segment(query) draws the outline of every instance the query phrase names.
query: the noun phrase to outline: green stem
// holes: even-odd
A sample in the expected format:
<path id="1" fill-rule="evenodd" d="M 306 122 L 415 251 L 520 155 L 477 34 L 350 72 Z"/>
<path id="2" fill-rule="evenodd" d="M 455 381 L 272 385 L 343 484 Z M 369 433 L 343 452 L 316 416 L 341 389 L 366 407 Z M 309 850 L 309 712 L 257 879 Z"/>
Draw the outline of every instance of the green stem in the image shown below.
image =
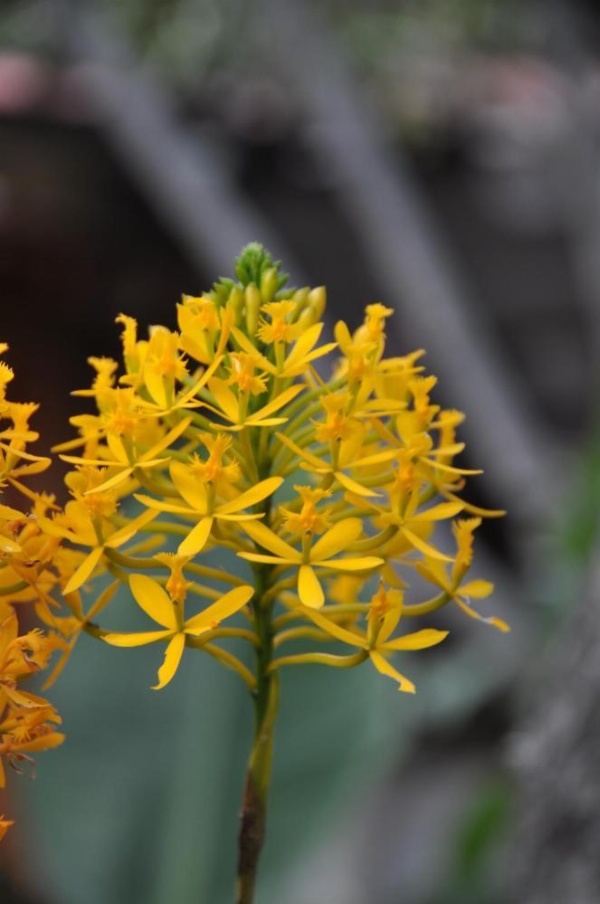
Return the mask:
<path id="1" fill-rule="evenodd" d="M 345 655 L 339 655 L 313 652 L 281 657 L 273 661 L 271 667 L 273 671 L 287 665 L 311 664 L 317 664 L 340 668 L 352 668 L 363 663 L 368 658 L 369 654 L 367 650 L 361 650 L 355 654 Z"/>
<path id="2" fill-rule="evenodd" d="M 377 535 L 365 538 L 364 540 L 356 541 L 351 548 L 352 553 L 357 553 L 362 554 L 373 550 L 378 549 L 395 536 L 399 528 L 395 525 L 389 525 Z"/>
<path id="3" fill-rule="evenodd" d="M 445 591 L 433 599 L 421 603 L 405 605 L 403 609 L 403 617 L 418 616 L 431 613 L 436 611 L 444 606 L 452 599 L 452 595 Z"/>
<path id="4" fill-rule="evenodd" d="M 314 640 L 321 642 L 331 641 L 333 638 L 325 632 L 317 628 L 300 626 L 295 628 L 291 628 L 278 634 L 274 641 L 274 647 L 277 648 L 286 642 L 302 639 Z"/>
<path id="5" fill-rule="evenodd" d="M 204 643 L 202 646 L 205 651 L 219 662 L 235 671 L 241 677 L 252 692 L 256 689 L 256 680 L 248 668 L 235 656 L 228 651 L 210 643 Z"/>
<path id="6" fill-rule="evenodd" d="M 20 581 L 11 585 L 5 586 L 0 589 L 0 596 L 4 596 L 18 593 L 27 588 L 28 586 L 27 582 L 24 581 Z"/>
<path id="7" fill-rule="evenodd" d="M 255 735 L 249 762 L 242 804 L 238 851 L 237 904 L 253 904 L 259 858 L 265 841 L 268 791 L 270 782 L 274 727 L 278 711 L 279 689 L 279 678 L 269 670 L 273 652 L 272 605 L 264 605 L 264 595 L 269 584 L 270 567 L 260 566 L 255 569 L 256 593 L 253 604 L 255 628 L 258 640 L 256 651 L 257 684 L 254 696 L 255 712 Z"/>

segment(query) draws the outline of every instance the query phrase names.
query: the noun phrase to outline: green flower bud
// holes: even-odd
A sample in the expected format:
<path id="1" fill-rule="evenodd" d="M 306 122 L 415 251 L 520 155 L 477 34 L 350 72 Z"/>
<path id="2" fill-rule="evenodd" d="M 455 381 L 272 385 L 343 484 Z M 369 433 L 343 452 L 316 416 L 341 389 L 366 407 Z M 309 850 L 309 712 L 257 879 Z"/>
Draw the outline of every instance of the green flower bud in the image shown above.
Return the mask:
<path id="1" fill-rule="evenodd" d="M 247 286 L 245 291 L 246 303 L 246 322 L 247 336 L 254 337 L 258 329 L 259 321 L 259 314 L 260 308 L 263 302 L 262 296 L 256 284 L 252 283 Z"/>

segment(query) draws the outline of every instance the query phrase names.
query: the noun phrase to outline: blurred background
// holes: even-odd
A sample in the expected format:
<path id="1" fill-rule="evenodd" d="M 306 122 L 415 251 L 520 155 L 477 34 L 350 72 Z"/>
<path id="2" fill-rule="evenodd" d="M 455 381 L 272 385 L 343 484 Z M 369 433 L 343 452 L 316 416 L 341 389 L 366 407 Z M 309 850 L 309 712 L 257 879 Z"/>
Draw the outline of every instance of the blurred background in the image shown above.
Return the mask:
<path id="1" fill-rule="evenodd" d="M 414 701 L 364 675 L 327 675 L 315 667 L 285 679 L 268 841 L 258 899 L 261 904 L 549 904 L 592 904 L 600 899 L 600 722 L 599 426 L 600 284 L 600 17 L 595 3 L 572 0 L 112 0 L 91 2 L 3 0 L 0 6 L 0 329 L 17 373 L 13 398 L 41 401 L 39 452 L 70 436 L 67 418 L 78 409 L 68 393 L 89 383 L 88 355 L 119 356 L 118 313 L 175 327 L 175 304 L 182 293 L 199 294 L 219 275 L 231 275 L 234 258 L 248 241 L 262 241 L 299 285 L 327 285 L 329 330 L 340 316 L 356 327 L 365 304 L 378 300 L 397 309 L 388 334 L 391 355 L 425 347 L 428 369 L 440 377 L 438 401 L 466 412 L 467 464 L 486 471 L 472 486 L 471 499 L 510 513 L 481 529 L 479 569 L 497 583 L 492 610 L 513 626 L 507 637 L 476 623 L 452 622 L 453 643 L 408 665 L 420 689 Z M 63 748 L 40 757 L 36 781 L 13 777 L 0 808 L 19 817 L 0 849 L 0 899 L 11 904 L 226 904 L 232 897 L 236 820 L 250 729 L 247 701 L 232 678 L 207 663 L 186 663 L 174 686 L 155 696 L 146 689 L 155 664 L 151 653 L 121 657 L 86 637 L 52 693 L 69 737 Z M 50 478 L 63 496 L 59 465 Z"/>

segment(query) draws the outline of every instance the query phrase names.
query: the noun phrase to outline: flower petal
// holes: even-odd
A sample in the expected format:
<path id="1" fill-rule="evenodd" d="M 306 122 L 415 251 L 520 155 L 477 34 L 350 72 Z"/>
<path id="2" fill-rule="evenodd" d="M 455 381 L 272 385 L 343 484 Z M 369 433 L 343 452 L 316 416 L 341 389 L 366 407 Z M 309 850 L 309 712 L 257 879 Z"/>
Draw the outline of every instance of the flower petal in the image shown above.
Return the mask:
<path id="1" fill-rule="evenodd" d="M 317 468 L 321 468 L 323 465 L 322 459 L 297 445 L 283 433 L 277 431 L 276 436 L 280 441 L 303 460 Z"/>
<path id="2" fill-rule="evenodd" d="M 216 602 L 200 613 L 187 620 L 184 626 L 185 632 L 196 636 L 216 626 L 223 620 L 243 608 L 249 602 L 255 591 L 249 584 L 235 588 L 228 592 Z"/>
<path id="3" fill-rule="evenodd" d="M 364 571 L 379 567 L 385 563 L 382 558 L 371 556 L 366 556 L 359 558 L 349 558 L 331 559 L 317 564 L 329 569 L 341 571 Z"/>
<path id="4" fill-rule="evenodd" d="M 213 522 L 213 517 L 205 517 L 200 520 L 179 546 L 177 552 L 181 556 L 193 556 L 202 550 L 206 544 L 212 528 Z"/>
<path id="5" fill-rule="evenodd" d="M 453 517 L 464 508 L 464 503 L 460 502 L 444 502 L 429 508 L 413 516 L 413 521 L 431 521 L 448 519 Z"/>
<path id="6" fill-rule="evenodd" d="M 224 380 L 217 377 L 212 377 L 208 382 L 209 389 L 215 400 L 217 406 L 217 412 L 236 425 L 239 421 L 239 405 L 237 397 Z"/>
<path id="7" fill-rule="evenodd" d="M 312 567 L 308 565 L 301 565 L 299 570 L 298 581 L 298 592 L 300 600 L 304 605 L 310 608 L 315 609 L 321 608 L 325 601 L 324 593 L 320 583 Z"/>
<path id="8" fill-rule="evenodd" d="M 232 501 L 219 506 L 218 514 L 227 514 L 239 511 L 243 509 L 256 504 L 272 494 L 280 487 L 283 482 L 283 478 L 279 477 L 272 477 L 260 482 L 250 489 L 238 495 L 236 499 Z"/>
<path id="9" fill-rule="evenodd" d="M 169 446 L 185 431 L 190 424 L 192 419 L 187 417 L 182 420 L 174 427 L 158 442 L 145 453 L 141 456 L 141 460 L 152 459 L 158 454 L 165 450 Z"/>
<path id="10" fill-rule="evenodd" d="M 305 613 L 315 624 L 330 635 L 343 642 L 359 648 L 365 648 L 367 644 L 365 637 L 354 633 L 340 626 L 324 615 L 320 612 L 308 609 Z"/>
<path id="11" fill-rule="evenodd" d="M 362 522 L 360 518 L 348 518 L 339 522 L 329 529 L 311 549 L 310 560 L 314 563 L 327 559 L 346 548 L 358 538 L 362 531 Z"/>
<path id="12" fill-rule="evenodd" d="M 437 470 L 441 470 L 448 473 L 460 475 L 477 475 L 484 472 L 480 469 L 468 469 L 449 465 L 431 459 L 426 462 L 429 466 Z M 440 454 L 441 450 L 436 450 L 436 454 Z"/>
<path id="13" fill-rule="evenodd" d="M 302 360 L 313 348 L 319 338 L 324 326 L 323 322 L 319 322 L 313 324 L 302 332 L 293 347 L 286 360 L 286 368 L 289 366 L 294 366 L 297 362 Z M 336 347 L 337 343 L 331 343 L 332 347 Z"/>
<path id="14" fill-rule="evenodd" d="M 140 608 L 152 619 L 164 627 L 173 630 L 178 629 L 174 607 L 165 590 L 154 580 L 146 575 L 138 574 L 132 574 L 129 579 L 130 588 Z"/>
<path id="15" fill-rule="evenodd" d="M 401 527 L 400 529 L 405 538 L 406 538 L 413 547 L 426 556 L 443 561 L 452 561 L 452 558 L 442 553 L 411 531 L 405 527 Z"/>
<path id="16" fill-rule="evenodd" d="M 137 632 L 127 633 L 109 633 L 101 635 L 101 639 L 108 644 L 119 647 L 132 647 L 145 645 L 165 639 L 171 636 L 172 632 L 169 630 L 167 631 Z"/>
<path id="17" fill-rule="evenodd" d="M 154 402 L 162 408 L 168 408 L 168 403 L 163 376 L 156 372 L 147 369 L 144 375 L 144 382 L 146 387 Z"/>
<path id="18" fill-rule="evenodd" d="M 19 520 L 23 519 L 23 514 L 17 510 L 10 507 L 2 504 L 0 507 L 0 516 L 3 520 L 7 520 L 12 519 Z"/>
<path id="19" fill-rule="evenodd" d="M 91 551 L 71 577 L 63 591 L 65 595 L 71 593 L 81 587 L 91 575 L 101 559 L 104 551 L 102 547 L 97 547 Z"/>
<path id="20" fill-rule="evenodd" d="M 231 330 L 232 335 L 242 350 L 256 359 L 256 364 L 260 369 L 275 373 L 276 369 L 272 363 L 264 356 L 262 355 L 246 335 L 234 325 Z"/>
<path id="21" fill-rule="evenodd" d="M 447 637 L 449 632 L 435 629 L 422 629 L 422 630 L 409 634 L 385 643 L 385 648 L 391 650 L 415 650 L 424 649 L 439 644 Z"/>
<path id="22" fill-rule="evenodd" d="M 133 466 L 127 466 L 122 468 L 119 472 L 108 479 L 92 490 L 87 492 L 86 494 L 103 492 L 109 489 L 111 489 L 126 481 L 132 475 L 134 470 Z M 114 466 L 113 463 L 109 463 L 111 468 Z"/>
<path id="23" fill-rule="evenodd" d="M 399 684 L 398 690 L 409 693 L 416 693 L 415 685 L 411 681 L 396 670 L 381 654 L 376 651 L 370 651 L 370 657 L 375 667 L 380 673 L 390 677 L 397 681 Z"/>
<path id="24" fill-rule="evenodd" d="M 158 672 L 158 682 L 152 689 L 162 689 L 173 679 L 181 660 L 185 644 L 185 638 L 184 634 L 180 632 L 175 635 L 167 646 L 163 663 Z"/>
<path id="25" fill-rule="evenodd" d="M 286 559 L 276 556 L 251 553 L 242 552 L 236 554 L 245 560 L 264 564 L 282 565 L 290 566 L 299 564 L 299 557 L 292 559 Z"/>
<path id="26" fill-rule="evenodd" d="M 272 400 L 252 415 L 252 419 L 258 418 L 262 421 L 269 416 L 273 414 L 293 399 L 307 387 L 301 384 L 294 384 L 279 394 Z"/>
<path id="27" fill-rule="evenodd" d="M 171 477 L 179 493 L 191 509 L 204 515 L 208 513 L 208 503 L 206 491 L 202 480 L 190 473 L 189 469 L 185 465 L 180 462 L 173 462 L 170 469 Z"/>
<path id="28" fill-rule="evenodd" d="M 336 471 L 335 476 L 339 483 L 347 490 L 356 494 L 356 495 L 368 497 L 379 497 L 381 494 L 366 488 L 356 481 L 346 475 L 341 471 Z"/>
<path id="29" fill-rule="evenodd" d="M 461 596 L 465 596 L 477 598 L 484 598 L 490 595 L 494 589 L 494 584 L 486 580 L 476 579 L 461 586 L 459 589 Z"/>
<path id="30" fill-rule="evenodd" d="M 157 511 L 167 512 L 185 515 L 194 514 L 194 510 L 192 510 L 187 506 L 167 503 L 142 494 L 136 494 L 133 495 L 135 499 L 147 507 Z"/>
<path id="31" fill-rule="evenodd" d="M 440 560 L 428 558 L 425 562 L 415 562 L 415 568 L 418 573 L 430 583 L 451 594 L 451 584 L 450 579 L 447 573 L 447 566 Z"/>
<path id="32" fill-rule="evenodd" d="M 55 731 L 35 737 L 30 740 L 20 742 L 17 749 L 21 751 L 33 752 L 50 749 L 60 745 L 65 740 L 65 735 Z"/>
<path id="33" fill-rule="evenodd" d="M 301 562 L 302 554 L 280 538 L 265 525 L 257 521 L 244 523 L 244 530 L 258 545 L 287 560 Z"/>
<path id="34" fill-rule="evenodd" d="M 463 501 L 464 510 L 468 513 L 485 517 L 502 517 L 507 514 L 505 510 L 495 510 L 483 508 Z M 447 490 L 442 494 L 446 497 L 453 500 L 462 501 L 454 494 Z"/>
<path id="35" fill-rule="evenodd" d="M 396 629 L 402 615 L 403 607 L 403 602 L 399 605 L 395 605 L 386 612 L 381 620 L 378 636 L 378 641 L 376 645 L 380 647 L 384 645 L 387 646 L 386 642 Z M 388 600 L 390 600 L 391 595 L 394 591 L 388 591 Z"/>
<path id="36" fill-rule="evenodd" d="M 477 620 L 485 622 L 495 627 L 503 633 L 507 633 L 511 630 L 509 625 L 501 619 L 493 616 L 491 617 L 484 617 L 475 610 L 471 608 L 465 600 L 462 600 L 458 597 L 454 597 L 454 600 L 463 612 L 470 617 Z"/>
<path id="37" fill-rule="evenodd" d="M 114 434 L 108 433 L 106 436 L 106 441 L 108 446 L 114 457 L 115 462 L 107 462 L 107 464 L 118 463 L 127 467 L 130 463 L 122 440 Z"/>
<path id="38" fill-rule="evenodd" d="M 111 548 L 117 548 L 127 542 L 142 528 L 156 517 L 156 512 L 147 510 L 139 515 L 134 519 L 130 521 L 123 527 L 110 536 L 105 545 Z"/>

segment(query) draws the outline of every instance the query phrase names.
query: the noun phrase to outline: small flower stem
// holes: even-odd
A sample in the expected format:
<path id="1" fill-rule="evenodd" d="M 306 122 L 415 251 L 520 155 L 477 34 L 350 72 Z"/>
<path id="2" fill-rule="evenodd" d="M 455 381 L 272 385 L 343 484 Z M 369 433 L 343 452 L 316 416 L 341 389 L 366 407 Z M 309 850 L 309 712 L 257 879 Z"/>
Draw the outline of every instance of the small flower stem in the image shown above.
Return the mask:
<path id="1" fill-rule="evenodd" d="M 289 629 L 278 634 L 273 642 L 275 648 L 286 642 L 301 639 L 306 639 L 315 640 L 319 642 L 328 641 L 333 639 L 323 631 L 317 628 L 305 627 L 304 626 Z"/>
<path id="2" fill-rule="evenodd" d="M 21 581 L 11 585 L 5 586 L 0 589 L 0 596 L 4 596 L 18 593 L 27 588 L 28 586 L 27 582 Z"/>
<path id="3" fill-rule="evenodd" d="M 362 554 L 371 550 L 378 549 L 395 536 L 398 531 L 398 527 L 392 524 L 388 526 L 378 534 L 360 541 L 355 542 L 352 546 L 352 552 Z"/>
<path id="4" fill-rule="evenodd" d="M 312 653 L 306 653 L 281 657 L 274 660 L 271 666 L 272 671 L 288 665 L 311 664 L 319 664 L 339 668 L 353 668 L 361 664 L 368 659 L 369 653 L 365 650 L 361 650 L 355 654 L 345 655 L 340 655 L 321 653 L 316 652 Z"/>
<path id="5" fill-rule="evenodd" d="M 418 616 L 434 612 L 441 608 L 452 599 L 452 594 L 445 591 L 436 597 L 424 602 L 415 604 L 405 605 L 403 609 L 403 617 Z"/>
<path id="6" fill-rule="evenodd" d="M 218 661 L 238 673 L 240 677 L 244 680 L 250 690 L 254 691 L 256 687 L 256 680 L 250 671 L 234 655 L 223 649 L 210 643 L 206 643 L 202 646 L 206 652 Z"/>

